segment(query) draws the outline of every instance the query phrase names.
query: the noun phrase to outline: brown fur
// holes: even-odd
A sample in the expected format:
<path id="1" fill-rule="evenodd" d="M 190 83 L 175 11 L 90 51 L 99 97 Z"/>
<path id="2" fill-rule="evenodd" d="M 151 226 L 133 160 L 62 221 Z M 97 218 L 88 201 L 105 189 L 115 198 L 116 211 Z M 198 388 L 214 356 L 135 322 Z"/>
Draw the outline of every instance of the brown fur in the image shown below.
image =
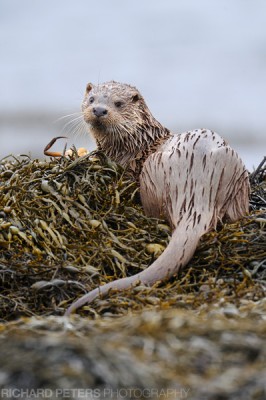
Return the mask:
<path id="1" fill-rule="evenodd" d="M 90 302 L 100 294 L 105 294 L 111 289 L 124 290 L 139 281 L 148 285 L 173 275 L 191 259 L 201 236 L 209 230 L 215 228 L 218 220 L 225 218 L 233 222 L 248 212 L 249 189 L 248 174 L 241 160 L 233 149 L 216 133 L 205 129 L 200 129 L 175 135 L 165 128 L 153 117 L 140 93 L 132 86 L 111 81 L 100 85 L 88 85 L 82 107 L 84 118 L 90 127 L 90 131 L 95 138 L 99 149 L 103 151 L 113 160 L 132 171 L 139 180 L 142 204 L 147 215 L 158 217 L 164 216 L 172 226 L 173 232 L 169 245 L 160 257 L 150 266 L 139 274 L 112 282 L 90 292 L 72 304 L 67 311 L 67 315 L 84 304 Z M 100 112 L 105 115 L 96 116 Z"/>

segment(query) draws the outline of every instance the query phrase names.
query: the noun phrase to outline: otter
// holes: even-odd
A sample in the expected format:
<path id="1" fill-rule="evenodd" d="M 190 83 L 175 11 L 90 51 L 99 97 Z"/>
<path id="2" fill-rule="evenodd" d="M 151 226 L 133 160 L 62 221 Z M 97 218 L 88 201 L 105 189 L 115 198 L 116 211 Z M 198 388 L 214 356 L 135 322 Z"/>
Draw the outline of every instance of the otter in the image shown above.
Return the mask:
<path id="1" fill-rule="evenodd" d="M 177 273 L 179 269 L 185 266 L 192 257 L 202 236 L 211 229 L 215 229 L 218 221 L 227 220 L 233 222 L 248 213 L 249 201 L 249 182 L 248 173 L 243 163 L 235 151 L 216 133 L 207 129 L 197 129 L 178 134 L 174 134 L 158 122 L 151 113 L 139 91 L 133 86 L 112 81 L 98 85 L 88 84 L 82 106 L 84 119 L 100 150 L 117 163 L 128 169 L 139 182 L 141 201 L 145 212 L 148 216 L 166 218 L 172 228 L 172 237 L 166 249 L 148 268 L 135 275 L 113 281 L 87 293 L 72 304 L 65 313 L 69 315 L 78 308 L 94 300 L 97 296 L 106 294 L 110 289 L 123 290 L 139 282 L 145 285 L 150 285 L 168 278 Z"/>

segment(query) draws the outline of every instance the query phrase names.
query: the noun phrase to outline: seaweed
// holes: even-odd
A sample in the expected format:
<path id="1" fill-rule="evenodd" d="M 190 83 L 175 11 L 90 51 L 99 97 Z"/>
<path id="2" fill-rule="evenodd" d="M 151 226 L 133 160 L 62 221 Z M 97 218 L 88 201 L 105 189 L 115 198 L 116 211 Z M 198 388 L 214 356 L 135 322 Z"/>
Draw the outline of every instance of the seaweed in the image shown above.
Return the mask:
<path id="1" fill-rule="evenodd" d="M 117 278 L 132 275 L 145 268 L 161 253 L 168 244 L 171 234 L 170 228 L 165 221 L 146 217 L 141 206 L 138 187 L 127 172 L 99 152 L 93 152 L 80 158 L 73 148 L 71 156 L 54 159 L 38 160 L 25 156 L 4 158 L 0 164 L 0 320 L 5 321 L 16 319 L 21 316 L 62 315 L 67 306 L 77 297 L 92 289 Z M 176 307 L 199 309 L 207 304 L 226 303 L 239 304 L 239 300 L 256 301 L 264 296 L 266 276 L 266 243 L 265 239 L 266 203 L 265 158 L 257 170 L 250 177 L 252 188 L 250 202 L 250 215 L 233 224 L 221 224 L 216 230 L 204 235 L 192 260 L 179 274 L 164 282 L 158 282 L 152 287 L 137 286 L 124 292 L 110 292 L 107 298 L 98 298 L 91 304 L 82 308 L 79 313 L 93 317 L 122 315 L 128 312 L 158 307 L 162 309 Z"/>

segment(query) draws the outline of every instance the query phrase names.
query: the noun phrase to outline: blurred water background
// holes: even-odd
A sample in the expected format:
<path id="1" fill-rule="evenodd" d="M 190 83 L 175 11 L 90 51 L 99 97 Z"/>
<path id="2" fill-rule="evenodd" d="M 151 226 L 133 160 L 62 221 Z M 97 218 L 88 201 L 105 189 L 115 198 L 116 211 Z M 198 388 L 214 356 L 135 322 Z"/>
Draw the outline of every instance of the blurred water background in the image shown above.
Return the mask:
<path id="1" fill-rule="evenodd" d="M 79 115 L 61 119 L 65 115 L 78 112 L 87 81 L 95 83 L 114 79 L 134 85 L 141 91 L 155 117 L 163 124 L 175 132 L 179 132 L 194 128 L 206 127 L 217 131 L 236 148 L 250 170 L 260 162 L 266 150 L 266 0 L 261 0 L 182 0 L 136 0 L 132 2 L 121 0 L 102 0 L 98 2 L 87 0 L 47 0 L 43 1 L 29 0 L 0 0 L 0 159 L 8 154 L 30 154 L 35 157 L 42 157 L 42 150 L 54 136 L 68 135 L 68 143 L 93 149 L 95 145 L 86 133 L 77 135 L 78 128 L 68 123 Z M 65 145 L 61 141 L 54 148 L 61 151 Z"/>

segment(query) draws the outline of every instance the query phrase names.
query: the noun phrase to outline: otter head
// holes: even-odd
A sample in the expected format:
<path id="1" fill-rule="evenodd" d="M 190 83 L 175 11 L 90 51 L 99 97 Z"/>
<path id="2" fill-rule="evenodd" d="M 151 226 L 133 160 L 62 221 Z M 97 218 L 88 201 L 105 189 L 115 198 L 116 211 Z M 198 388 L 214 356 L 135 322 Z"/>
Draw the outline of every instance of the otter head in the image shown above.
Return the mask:
<path id="1" fill-rule="evenodd" d="M 94 136 L 99 149 L 105 152 L 111 159 L 124 166 L 130 163 L 138 153 L 153 143 L 156 138 L 163 135 L 164 129 L 154 118 L 150 112 L 143 98 L 137 89 L 129 85 L 111 81 L 98 85 L 88 84 L 86 90 L 84 99 L 82 105 L 82 110 L 85 122 L 88 124 L 90 132 Z"/>
<path id="2" fill-rule="evenodd" d="M 144 101 L 137 89 L 126 84 L 121 84 L 113 81 L 98 85 L 94 85 L 90 83 L 87 85 L 84 99 L 82 105 L 82 109 L 85 121 L 89 126 L 91 132 L 96 140 L 100 140 L 107 135 L 111 136 L 123 131 L 123 128 L 127 130 L 139 121 L 139 114 L 142 108 L 140 103 Z M 113 139 L 115 142 L 115 137 Z"/>

